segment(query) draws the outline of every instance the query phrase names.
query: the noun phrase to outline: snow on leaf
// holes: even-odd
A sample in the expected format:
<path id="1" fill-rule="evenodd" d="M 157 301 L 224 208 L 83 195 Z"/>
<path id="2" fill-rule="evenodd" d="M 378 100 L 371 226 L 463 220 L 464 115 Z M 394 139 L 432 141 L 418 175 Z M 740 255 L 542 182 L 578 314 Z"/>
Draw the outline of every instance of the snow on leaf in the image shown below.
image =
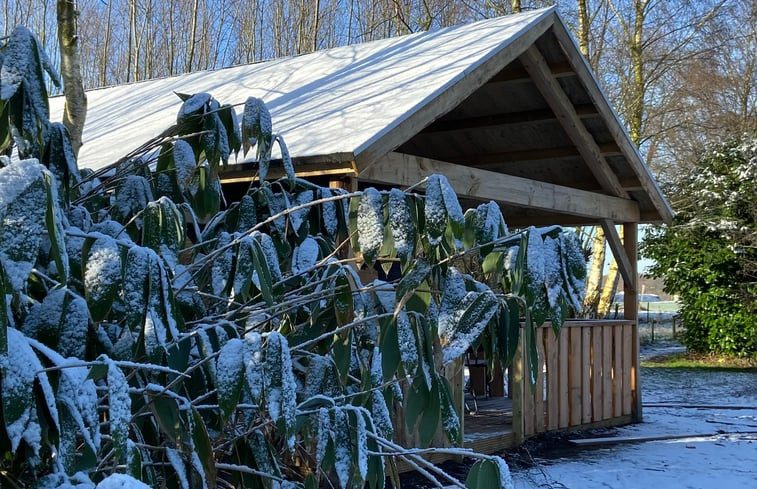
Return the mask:
<path id="1" fill-rule="evenodd" d="M 245 357 L 245 342 L 238 338 L 233 338 L 226 342 L 220 350 L 216 363 L 216 387 L 218 395 L 218 403 L 222 414 L 225 418 L 229 417 L 236 407 L 239 401 L 245 369 L 244 361 Z"/>
<path id="2" fill-rule="evenodd" d="M 434 174 L 429 177 L 426 189 L 426 196 L 424 210 L 426 234 L 431 245 L 435 246 L 439 244 L 446 228 L 447 214 L 441 182 L 442 175 Z"/>
<path id="3" fill-rule="evenodd" d="M 289 214 L 289 218 L 293 231 L 298 235 L 304 222 L 307 222 L 310 210 L 310 207 L 304 207 L 304 208 L 290 212 Z M 293 207 L 309 204 L 313 199 L 313 192 L 310 190 L 306 190 L 296 195 L 292 204 Z"/>
<path id="4" fill-rule="evenodd" d="M 445 176 L 440 174 L 438 176 L 445 208 L 446 208 L 447 215 L 451 222 L 462 228 L 464 225 L 464 215 L 456 194 L 454 190 Z"/>
<path id="5" fill-rule="evenodd" d="M 382 246 L 384 237 L 383 212 L 382 206 L 383 202 L 381 194 L 374 188 L 369 188 L 364 190 L 359 203 L 357 214 L 357 230 L 359 247 L 364 259 L 369 265 L 373 263 L 377 257 Z"/>
<path id="6" fill-rule="evenodd" d="M 86 349 L 86 336 L 89 319 L 89 312 L 86 302 L 82 298 L 66 288 L 59 288 L 50 292 L 41 303 L 34 304 L 22 326 L 22 331 L 27 335 L 38 340 L 56 350 L 63 356 L 83 357 Z"/>
<path id="7" fill-rule="evenodd" d="M 126 442 L 129 432 L 129 427 L 131 416 L 131 399 L 129 395 L 129 386 L 124 374 L 118 365 L 111 359 L 105 355 L 101 355 L 98 359 L 104 362 L 107 366 L 108 404 L 108 413 L 110 433 L 117 456 L 119 458 L 126 453 Z"/>
<path id="8" fill-rule="evenodd" d="M 262 336 L 257 332 L 247 332 L 244 337 L 245 346 L 243 359 L 245 367 L 245 377 L 247 387 L 253 402 L 260 402 L 263 393 L 264 377 L 264 362 L 262 348 Z"/>
<path id="9" fill-rule="evenodd" d="M 497 465 L 498 470 L 500 479 L 500 489 L 514 489 L 514 485 L 508 464 L 502 457 L 496 457 L 495 462 Z"/>
<path id="10" fill-rule="evenodd" d="M 271 237 L 267 234 L 256 231 L 252 235 L 260 244 L 267 264 L 271 274 L 271 278 L 273 282 L 279 282 L 282 278 L 282 274 L 277 251 L 274 243 Z M 260 284 L 257 278 L 257 271 L 253 275 L 253 280 L 258 288 L 260 288 Z"/>
<path id="11" fill-rule="evenodd" d="M 544 245 L 543 249 L 545 256 L 545 283 L 547 294 L 548 302 L 551 308 L 555 308 L 559 297 L 563 289 L 562 262 L 559 251 L 559 241 L 548 236 L 544 239 Z"/>
<path id="12" fill-rule="evenodd" d="M 459 307 L 467 293 L 466 289 L 464 276 L 456 268 L 451 267 L 445 279 L 443 293 L 437 321 L 438 327 L 437 329 L 439 337 L 449 339 L 451 336 L 462 312 Z"/>
<path id="13" fill-rule="evenodd" d="M 148 180 L 141 176 L 132 174 L 127 176 L 118 188 L 116 192 L 116 196 L 114 205 L 117 215 L 124 219 L 128 219 L 140 212 L 153 200 L 153 195 Z"/>
<path id="14" fill-rule="evenodd" d="M 333 360 L 329 356 L 313 355 L 308 368 L 304 393 L 305 397 L 309 398 L 321 395 L 332 397 L 338 396 L 340 392 L 337 373 Z"/>
<path id="15" fill-rule="evenodd" d="M 272 131 L 272 124 L 270 114 L 265 104 L 260 98 L 250 97 L 246 100 L 244 108 L 241 125 L 241 131 L 243 150 L 245 156 L 250 148 L 258 143 L 259 139 L 263 136 L 270 138 Z M 262 182 L 265 178 L 265 173 L 261 172 L 260 179 Z"/>
<path id="16" fill-rule="evenodd" d="M 231 236 L 226 232 L 222 232 L 218 237 L 216 245 L 216 250 L 226 249 L 220 252 L 212 262 L 211 270 L 212 282 L 212 290 L 214 295 L 219 296 L 223 295 L 231 279 L 231 275 L 233 260 L 233 249 L 229 245 L 232 240 Z"/>
<path id="17" fill-rule="evenodd" d="M 108 312 L 121 287 L 122 265 L 121 252 L 116 242 L 112 237 L 99 233 L 93 233 L 89 236 L 93 239 L 87 250 L 87 257 L 82 263 L 85 293 L 92 314 L 93 320 L 98 321 L 104 319 Z"/>
<path id="18" fill-rule="evenodd" d="M 295 172 L 291 157 L 287 146 L 284 141 L 283 137 L 280 135 L 276 135 L 275 139 L 279 146 L 281 155 L 282 165 L 284 169 L 285 173 L 290 181 L 292 183 L 295 179 Z"/>
<path id="19" fill-rule="evenodd" d="M 577 311 L 581 310 L 583 302 L 583 295 L 585 290 L 586 264 L 581 246 L 577 237 L 574 232 L 561 232 L 559 236 L 560 247 L 562 254 L 562 265 L 565 284 L 572 307 Z"/>
<path id="20" fill-rule="evenodd" d="M 114 473 L 102 480 L 94 489 L 151 489 L 148 485 L 136 479 L 129 475 L 125 474 Z"/>
<path id="21" fill-rule="evenodd" d="M 266 407 L 270 417 L 274 420 L 284 417 L 288 430 L 293 427 L 295 419 L 297 387 L 292 368 L 291 356 L 286 338 L 274 330 L 267 337 L 264 365 L 265 369 L 265 387 Z"/>
<path id="22" fill-rule="evenodd" d="M 452 311 L 447 310 L 444 316 L 447 327 L 443 339 L 445 343 L 443 350 L 443 364 L 448 364 L 464 354 L 479 337 L 498 309 L 499 303 L 495 294 L 490 291 L 482 292 L 468 292 Z M 440 313 L 440 320 L 443 314 Z"/>
<path id="23" fill-rule="evenodd" d="M 316 466 L 320 468 L 322 466 L 329 440 L 333 438 L 334 435 L 331 424 L 331 418 L 328 408 L 322 407 L 318 409 L 317 426 L 316 457 Z"/>
<path id="24" fill-rule="evenodd" d="M 181 454 L 178 450 L 171 448 L 166 448 L 165 452 L 168 460 L 174 471 L 177 476 L 181 489 L 189 489 L 190 487 L 187 477 L 187 471 L 183 460 Z"/>
<path id="25" fill-rule="evenodd" d="M 319 248 L 317 241 L 309 235 L 305 240 L 296 247 L 293 253 L 292 264 L 292 273 L 296 275 L 307 271 L 314 267 L 318 260 Z"/>
<path id="26" fill-rule="evenodd" d="M 14 290 L 23 290 L 37 256 L 46 228 L 47 193 L 44 176 L 46 169 L 35 160 L 23 160 L 0 169 L 0 256 L 10 288 Z"/>
<path id="27" fill-rule="evenodd" d="M 374 390 L 371 393 L 371 407 L 370 411 L 378 433 L 381 436 L 389 438 L 393 435 L 394 430 L 390 413 L 385 399 L 380 388 L 383 384 L 382 356 L 378 347 L 374 347 L 371 365 L 371 386 Z"/>
<path id="28" fill-rule="evenodd" d="M 479 205 L 476 210 L 476 238 L 479 244 L 489 243 L 507 234 L 507 229 L 499 207 L 493 200 L 488 203 Z M 499 232 L 504 229 L 504 233 Z"/>
<path id="29" fill-rule="evenodd" d="M 354 411 L 356 419 L 356 426 L 355 428 L 356 442 L 357 473 L 361 481 L 365 481 L 368 470 L 368 458 L 367 435 L 367 429 L 363 411 L 361 410 Z"/>
<path id="30" fill-rule="evenodd" d="M 399 189 L 393 188 L 389 194 L 389 225 L 395 245 L 397 255 L 403 262 L 407 262 L 413 255 L 416 243 L 416 229 L 411 216 L 406 194 Z"/>
<path id="31" fill-rule="evenodd" d="M 174 142 L 173 149 L 173 158 L 177 181 L 179 188 L 183 191 L 187 191 L 192 180 L 196 166 L 196 161 L 194 153 L 190 144 L 180 139 Z"/>
<path id="32" fill-rule="evenodd" d="M 185 100 L 179 110 L 177 117 L 177 122 L 182 123 L 188 117 L 195 115 L 202 115 L 205 111 L 205 107 L 211 100 L 211 95 L 207 93 L 197 93 Z"/>
<path id="33" fill-rule="evenodd" d="M 341 486 L 343 489 L 347 489 L 349 485 L 350 476 L 352 472 L 352 455 L 350 433 L 350 429 L 347 412 L 342 409 L 338 408 L 334 410 L 334 428 L 335 470 Z"/>
<path id="34" fill-rule="evenodd" d="M 101 437 L 99 427 L 98 410 L 98 399 L 94 381 L 88 378 L 88 371 L 86 367 L 68 365 L 64 364 L 60 371 L 61 375 L 57 391 L 57 399 L 59 403 L 67 407 L 76 424 L 76 433 L 80 434 L 93 453 L 97 453 L 100 446 Z M 76 360 L 71 360 L 64 363 L 70 363 Z"/>
<path id="35" fill-rule="evenodd" d="M 332 238 L 336 238 L 338 228 L 337 205 L 334 201 L 323 202 L 321 206 L 322 213 L 322 217 L 324 228 L 328 236 Z M 334 195 L 329 188 L 320 188 L 320 198 L 323 199 L 331 197 Z"/>
<path id="36" fill-rule="evenodd" d="M 43 369 L 41 363 L 23 335 L 13 328 L 7 328 L 7 334 L 9 355 L 0 357 L 0 363 L 3 367 L 2 384 L 2 398 L 3 418 L 7 435 L 10 441 L 10 446 L 12 453 L 16 450 L 23 439 L 33 450 L 35 454 L 39 452 L 41 445 L 41 433 L 34 400 L 33 387 L 36 372 Z"/>

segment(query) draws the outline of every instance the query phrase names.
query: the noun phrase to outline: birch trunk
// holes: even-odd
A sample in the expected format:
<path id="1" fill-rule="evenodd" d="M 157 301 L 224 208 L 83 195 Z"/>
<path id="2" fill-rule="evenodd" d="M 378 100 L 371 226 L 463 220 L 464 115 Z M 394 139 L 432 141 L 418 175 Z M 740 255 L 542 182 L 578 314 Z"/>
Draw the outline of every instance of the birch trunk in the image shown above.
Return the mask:
<path id="1" fill-rule="evenodd" d="M 600 289 L 602 284 L 605 256 L 605 235 L 600 226 L 595 229 L 596 233 L 593 240 L 592 245 L 591 265 L 586 284 L 583 315 L 586 317 L 593 318 L 597 317 L 598 306 L 600 299 Z"/>
<path id="2" fill-rule="evenodd" d="M 77 15 L 74 0 L 57 0 L 57 11 L 58 37 L 61 61 L 61 74 L 63 81 L 65 102 L 64 106 L 63 123 L 69 133 L 73 149 L 77 156 L 82 143 L 82 133 L 86 117 L 87 107 L 87 98 L 84 90 L 81 72 L 81 62 L 79 40 L 77 33 Z"/>

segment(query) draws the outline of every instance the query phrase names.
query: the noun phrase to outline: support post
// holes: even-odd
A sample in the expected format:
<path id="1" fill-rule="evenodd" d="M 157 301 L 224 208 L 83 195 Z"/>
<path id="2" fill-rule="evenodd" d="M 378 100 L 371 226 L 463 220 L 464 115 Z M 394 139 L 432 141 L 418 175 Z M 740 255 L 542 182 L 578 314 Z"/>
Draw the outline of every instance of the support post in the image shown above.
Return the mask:
<path id="1" fill-rule="evenodd" d="M 640 345 L 638 327 L 638 272 L 637 255 L 638 223 L 624 223 L 624 237 L 623 244 L 630 266 L 630 281 L 624 279 L 624 309 L 625 319 L 633 321 L 632 331 L 633 331 L 631 358 L 632 417 L 634 423 L 643 421 L 642 410 L 642 399 L 640 371 Z"/>

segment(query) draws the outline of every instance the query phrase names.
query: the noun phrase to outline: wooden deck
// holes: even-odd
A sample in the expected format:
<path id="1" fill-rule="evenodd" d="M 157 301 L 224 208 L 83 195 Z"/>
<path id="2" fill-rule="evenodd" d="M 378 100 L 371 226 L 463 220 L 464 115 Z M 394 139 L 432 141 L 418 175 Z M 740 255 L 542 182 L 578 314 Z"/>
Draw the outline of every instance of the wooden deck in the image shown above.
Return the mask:
<path id="1" fill-rule="evenodd" d="M 478 408 L 478 412 L 473 412 L 474 406 L 473 397 L 466 393 L 465 401 L 468 408 L 465 413 L 464 424 L 464 448 L 468 448 L 481 453 L 493 453 L 514 446 L 515 442 L 513 431 L 512 400 L 505 397 L 491 397 L 487 399 L 477 398 L 475 403 Z"/>

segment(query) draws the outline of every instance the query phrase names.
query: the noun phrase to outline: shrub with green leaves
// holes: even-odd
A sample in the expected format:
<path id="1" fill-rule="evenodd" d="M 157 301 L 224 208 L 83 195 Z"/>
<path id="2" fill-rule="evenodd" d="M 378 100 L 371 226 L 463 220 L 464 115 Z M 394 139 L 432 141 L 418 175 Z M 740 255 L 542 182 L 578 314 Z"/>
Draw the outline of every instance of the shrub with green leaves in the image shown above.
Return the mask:
<path id="1" fill-rule="evenodd" d="M 677 214 L 672 226 L 651 229 L 645 238 L 642 249 L 644 255 L 656 261 L 649 271 L 652 276 L 663 278 L 666 292 L 680 296 L 680 316 L 685 327 L 682 342 L 692 351 L 721 353 L 757 357 L 757 140 L 747 138 L 717 146 L 706 153 L 692 167 L 679 172 L 675 181 L 665 187 Z"/>
<path id="2" fill-rule="evenodd" d="M 576 237 L 556 227 L 509 232 L 495 203 L 464 212 L 445 177 L 433 174 L 426 183 L 426 194 L 369 189 L 352 193 L 320 187 L 297 177 L 282 138 L 274 133 L 268 112 L 261 100 L 249 99 L 238 123 L 234 109 L 207 94 L 179 95 L 177 124 L 134 153 L 98 172 L 79 170 L 63 127 L 49 122 L 42 75 L 47 64 L 33 35 L 19 28 L 0 49 L 2 84 L 0 100 L 0 153 L 0 189 L 0 396 L 2 400 L 0 479 L 3 487 L 78 488 L 138 487 L 199 488 L 213 487 L 314 488 L 326 480 L 342 488 L 398 485 L 396 460 L 402 458 L 431 478 L 447 483 L 453 478 L 392 439 L 399 422 L 416 431 L 426 446 L 440 429 L 453 443 L 461 443 L 460 419 L 442 366 L 457 361 L 470 346 L 483 345 L 491 362 L 511 363 L 522 328 L 535 359 L 534 328 L 550 318 L 557 332 L 570 309 L 580 307 L 585 265 Z M 236 202 L 227 202 L 218 177 L 231 155 L 256 147 L 261 177 L 267 172 L 276 145 L 287 177 L 253 186 Z M 469 488 L 511 487 L 509 472 L 502 458 L 451 450 L 480 458 L 464 484 Z M 358 267 L 399 261 L 403 275 L 398 281 L 363 283 Z M 403 406 L 404 420 L 392 414 Z M 354 255 L 346 253 L 351 236 Z"/>

